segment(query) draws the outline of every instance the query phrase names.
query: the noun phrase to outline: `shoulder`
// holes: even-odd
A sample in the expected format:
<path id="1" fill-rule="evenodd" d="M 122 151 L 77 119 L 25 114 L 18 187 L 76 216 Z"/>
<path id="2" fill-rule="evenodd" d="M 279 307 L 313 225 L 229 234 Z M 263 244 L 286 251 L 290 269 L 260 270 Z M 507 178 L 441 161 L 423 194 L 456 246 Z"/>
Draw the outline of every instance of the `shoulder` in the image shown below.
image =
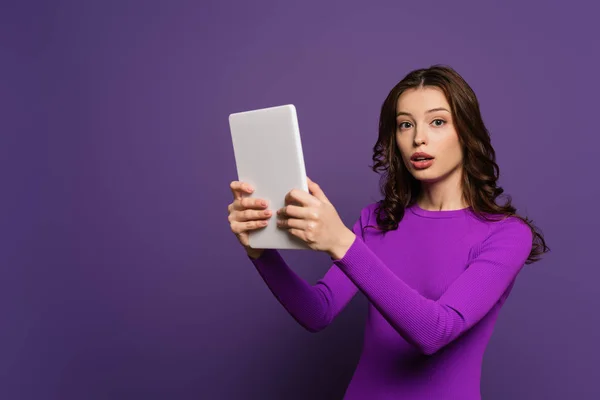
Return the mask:
<path id="1" fill-rule="evenodd" d="M 528 257 L 533 245 L 533 234 L 529 225 L 520 218 L 515 216 L 510 216 L 501 218 L 496 221 L 488 223 L 489 228 L 487 236 L 481 244 L 481 249 L 501 252 L 505 253 L 509 253 L 514 257 L 520 259 L 524 262 Z"/>
<path id="2" fill-rule="evenodd" d="M 516 216 L 507 216 L 509 217 L 504 217 L 494 222 L 490 222 L 489 237 L 495 236 L 496 237 L 511 237 L 518 241 L 532 241 L 532 231 L 528 224 L 526 223 L 520 218 Z"/>
<path id="3" fill-rule="evenodd" d="M 374 216 L 375 211 L 379 202 L 370 203 L 365 206 L 361 208 L 360 212 L 359 217 L 355 219 L 355 222 L 353 228 L 354 233 L 364 238 L 363 234 L 366 227 L 370 225 L 373 225 L 376 220 Z"/>
<path id="4" fill-rule="evenodd" d="M 369 203 L 362 208 L 360 212 L 360 221 L 362 226 L 364 227 L 370 224 L 373 224 L 373 221 L 375 221 L 375 213 L 377 208 L 381 202 L 382 201 L 377 201 L 379 202 L 375 202 Z"/>

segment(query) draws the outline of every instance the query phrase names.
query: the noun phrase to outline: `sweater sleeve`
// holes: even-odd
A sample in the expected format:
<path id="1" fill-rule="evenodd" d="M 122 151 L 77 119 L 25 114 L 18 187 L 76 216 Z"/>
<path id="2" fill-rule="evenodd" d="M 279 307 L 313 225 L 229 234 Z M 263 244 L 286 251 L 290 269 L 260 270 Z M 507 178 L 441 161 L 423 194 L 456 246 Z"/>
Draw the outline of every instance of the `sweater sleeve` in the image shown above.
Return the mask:
<path id="1" fill-rule="evenodd" d="M 265 249 L 259 258 L 255 259 L 250 258 L 262 278 L 279 302 L 298 323 L 310 332 L 317 332 L 328 326 L 345 307 L 359 290 L 353 283 L 336 265 L 332 265 L 325 275 L 313 285 L 310 284 L 296 273 L 285 261 L 276 249 Z M 360 218 L 354 225 L 352 230 L 357 237 L 361 236 L 362 224 Z"/>
<path id="2" fill-rule="evenodd" d="M 529 254 L 532 244 L 532 234 L 530 228 L 517 218 L 508 218 L 492 225 L 491 232 L 480 246 L 464 272 L 452 283 L 438 300 L 428 299 L 412 288 L 397 276 L 376 256 L 358 236 L 344 256 L 334 262 L 354 283 L 373 305 L 402 337 L 425 354 L 431 355 L 454 340 L 484 317 L 499 300 L 512 283 L 523 266 Z"/>

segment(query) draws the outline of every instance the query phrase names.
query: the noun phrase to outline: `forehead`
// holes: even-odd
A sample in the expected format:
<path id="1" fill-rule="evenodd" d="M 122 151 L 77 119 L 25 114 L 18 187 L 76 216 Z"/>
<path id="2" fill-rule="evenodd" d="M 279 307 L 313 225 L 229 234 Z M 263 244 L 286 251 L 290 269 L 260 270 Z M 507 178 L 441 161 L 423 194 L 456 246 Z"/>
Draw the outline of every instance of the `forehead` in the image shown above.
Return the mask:
<path id="1" fill-rule="evenodd" d="M 426 87 L 415 88 L 404 91 L 398 99 L 396 109 L 397 112 L 402 111 L 413 113 L 421 113 L 434 108 L 443 107 L 449 109 L 451 109 L 443 91 L 439 88 L 434 86 L 424 86 Z"/>

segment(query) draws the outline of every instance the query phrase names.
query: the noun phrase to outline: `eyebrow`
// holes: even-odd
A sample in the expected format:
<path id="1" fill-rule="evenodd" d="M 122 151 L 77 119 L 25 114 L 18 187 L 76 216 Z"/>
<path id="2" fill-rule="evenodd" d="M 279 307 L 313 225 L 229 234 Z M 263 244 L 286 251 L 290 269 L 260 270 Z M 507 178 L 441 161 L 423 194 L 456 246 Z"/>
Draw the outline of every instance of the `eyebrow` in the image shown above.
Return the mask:
<path id="1" fill-rule="evenodd" d="M 437 108 L 431 109 L 427 111 L 426 112 L 426 113 L 430 113 L 440 111 L 445 111 L 450 113 L 450 111 L 445 108 L 441 107 Z M 411 116 L 413 115 L 407 112 L 399 111 L 396 116 L 405 115 L 413 117 Z"/>

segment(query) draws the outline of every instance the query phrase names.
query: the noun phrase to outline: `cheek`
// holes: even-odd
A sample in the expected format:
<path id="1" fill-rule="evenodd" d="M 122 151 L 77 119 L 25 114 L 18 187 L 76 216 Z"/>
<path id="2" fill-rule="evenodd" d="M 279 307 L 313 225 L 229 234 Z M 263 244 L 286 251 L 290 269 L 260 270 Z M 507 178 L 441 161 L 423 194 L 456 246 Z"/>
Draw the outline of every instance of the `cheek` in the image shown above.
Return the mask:
<path id="1" fill-rule="evenodd" d="M 452 163 L 461 162 L 463 157 L 462 151 L 462 147 L 457 136 L 455 135 L 450 135 L 443 140 L 440 144 L 440 149 L 445 156 L 447 157 L 448 161 Z"/>
<path id="2" fill-rule="evenodd" d="M 407 141 L 407 135 L 401 135 L 397 134 L 396 137 L 396 146 L 400 152 L 403 158 L 406 158 L 407 155 L 410 154 L 412 144 L 409 137 Z"/>

